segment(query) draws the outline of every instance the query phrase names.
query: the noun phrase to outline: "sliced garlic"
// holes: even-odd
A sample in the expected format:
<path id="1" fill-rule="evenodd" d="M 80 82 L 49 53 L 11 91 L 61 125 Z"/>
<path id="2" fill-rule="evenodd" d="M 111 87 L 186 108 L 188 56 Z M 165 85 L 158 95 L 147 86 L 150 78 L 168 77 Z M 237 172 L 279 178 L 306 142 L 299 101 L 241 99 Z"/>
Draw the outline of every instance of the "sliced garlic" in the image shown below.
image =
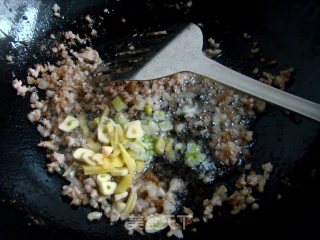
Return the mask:
<path id="1" fill-rule="evenodd" d="M 90 154 L 94 155 L 94 152 L 92 150 L 84 148 L 80 148 L 76 149 L 73 153 L 73 157 L 77 160 L 83 159 L 82 158 L 83 154 L 87 152 L 92 153 Z"/>
<path id="2" fill-rule="evenodd" d="M 164 229 L 168 226 L 168 222 L 167 217 L 163 214 L 159 214 L 152 216 L 148 217 L 148 218 L 145 224 L 145 231 L 148 233 L 154 233 L 160 231 Z"/>
<path id="3" fill-rule="evenodd" d="M 135 161 L 130 155 L 122 144 L 119 144 L 119 146 L 121 150 L 121 155 L 123 160 L 127 166 L 129 173 L 133 175 L 131 176 L 134 176 L 136 169 L 136 165 Z"/>
<path id="4" fill-rule="evenodd" d="M 121 158 L 117 157 L 115 158 L 104 158 L 104 160 L 103 167 L 107 169 L 109 168 L 120 168 L 124 166 L 124 163 Z M 116 169 L 115 169 L 115 171 L 119 171 Z"/>
<path id="5" fill-rule="evenodd" d="M 117 187 L 117 183 L 109 181 L 105 182 L 107 181 L 101 181 L 103 182 L 98 183 L 100 192 L 102 193 L 100 194 L 106 195 L 110 195 L 114 194 Z"/>
<path id="6" fill-rule="evenodd" d="M 128 192 L 126 190 L 125 192 L 117 194 L 115 194 L 115 200 L 116 202 L 127 197 L 128 196 Z"/>
<path id="7" fill-rule="evenodd" d="M 63 131 L 66 132 L 71 132 L 76 128 L 79 126 L 79 120 L 72 116 L 68 115 L 64 120 L 63 122 L 59 124 L 58 128 Z"/>
<path id="8" fill-rule="evenodd" d="M 165 144 L 166 144 L 163 138 L 162 137 L 158 138 L 158 139 L 155 146 L 155 150 L 157 154 L 163 154 L 165 150 Z"/>
<path id="9" fill-rule="evenodd" d="M 96 162 L 98 165 L 102 165 L 104 162 L 104 155 L 100 153 L 97 153 L 92 156 L 92 160 Z"/>
<path id="10" fill-rule="evenodd" d="M 112 133 L 113 132 L 116 125 L 116 124 L 113 120 L 108 118 L 109 117 L 103 116 L 100 121 L 98 127 L 98 140 L 102 143 L 106 144 L 110 143 L 110 138 L 109 140 L 108 134 Z"/>
<path id="11" fill-rule="evenodd" d="M 91 158 L 95 155 L 94 152 L 85 152 L 82 156 L 82 160 L 87 164 L 90 166 L 96 166 L 96 164 L 94 160 Z"/>
<path id="12" fill-rule="evenodd" d="M 115 128 L 115 126 L 114 122 L 110 121 L 112 120 L 108 120 L 106 124 L 106 129 L 110 135 L 114 130 Z"/>
<path id="13" fill-rule="evenodd" d="M 107 157 L 112 153 L 113 149 L 113 147 L 109 146 L 103 146 L 102 149 L 102 154 Z"/>
<path id="14" fill-rule="evenodd" d="M 88 137 L 90 132 L 88 127 L 87 124 L 86 118 L 84 114 L 80 114 L 78 117 L 79 121 L 79 125 L 82 131 L 84 137 Z"/>
<path id="15" fill-rule="evenodd" d="M 138 139 L 143 137 L 144 133 L 143 129 L 142 131 L 141 122 L 138 120 L 131 122 L 128 123 L 127 128 L 126 136 L 129 138 L 138 138 Z"/>
<path id="16" fill-rule="evenodd" d="M 123 212 L 127 205 L 126 203 L 122 202 L 116 202 L 115 207 L 117 211 L 121 213 L 122 212 Z"/>
<path id="17" fill-rule="evenodd" d="M 113 158 L 114 158 L 118 157 L 121 153 L 121 149 L 117 148 L 115 149 L 114 150 L 112 154 L 111 154 Z"/>
<path id="18" fill-rule="evenodd" d="M 124 168 L 120 169 L 115 170 L 117 171 L 112 171 L 111 174 L 113 176 L 125 176 L 129 174 L 129 172 L 127 168 Z"/>
<path id="19" fill-rule="evenodd" d="M 137 172 L 140 173 L 144 171 L 145 166 L 145 162 L 143 161 L 136 161 L 137 168 Z"/>
<path id="20" fill-rule="evenodd" d="M 122 193 L 128 189 L 132 184 L 132 177 L 131 175 L 127 175 L 123 177 L 122 177 L 117 187 L 116 193 L 119 194 L 117 193 Z"/>
<path id="21" fill-rule="evenodd" d="M 98 126 L 97 133 L 98 133 L 97 136 L 98 134 L 98 139 L 101 143 L 108 144 L 110 141 L 107 135 L 107 131 L 105 126 L 104 124 L 100 122 Z"/>
<path id="22" fill-rule="evenodd" d="M 117 124 L 116 127 L 116 131 L 120 142 L 124 142 L 128 139 L 124 136 L 124 131 L 120 124 Z"/>
<path id="23" fill-rule="evenodd" d="M 125 209 L 124 208 L 124 213 L 128 214 L 128 215 L 132 212 L 135 207 L 137 200 L 137 194 L 136 189 L 131 189 L 130 195 L 127 201 L 127 205 Z"/>
<path id="24" fill-rule="evenodd" d="M 109 182 L 107 181 L 111 180 L 112 176 L 109 174 L 98 174 L 97 176 L 97 180 L 98 184 L 102 183 L 103 182 Z"/>
<path id="25" fill-rule="evenodd" d="M 87 143 L 90 149 L 94 151 L 95 152 L 99 152 L 101 148 L 101 145 L 99 143 L 95 141 L 91 138 L 87 138 Z"/>

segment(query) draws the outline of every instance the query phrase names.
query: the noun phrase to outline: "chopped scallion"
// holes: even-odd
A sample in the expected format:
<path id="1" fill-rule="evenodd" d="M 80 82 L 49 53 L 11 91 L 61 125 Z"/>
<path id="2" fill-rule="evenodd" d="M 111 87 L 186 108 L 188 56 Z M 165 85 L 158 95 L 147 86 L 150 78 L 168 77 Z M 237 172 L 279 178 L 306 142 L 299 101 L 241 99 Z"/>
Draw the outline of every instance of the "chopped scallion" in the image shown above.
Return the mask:
<path id="1" fill-rule="evenodd" d="M 118 96 L 114 99 L 113 98 L 112 104 L 116 110 L 117 112 L 121 112 L 123 110 L 127 108 L 126 102 L 125 104 L 122 99 Z"/>

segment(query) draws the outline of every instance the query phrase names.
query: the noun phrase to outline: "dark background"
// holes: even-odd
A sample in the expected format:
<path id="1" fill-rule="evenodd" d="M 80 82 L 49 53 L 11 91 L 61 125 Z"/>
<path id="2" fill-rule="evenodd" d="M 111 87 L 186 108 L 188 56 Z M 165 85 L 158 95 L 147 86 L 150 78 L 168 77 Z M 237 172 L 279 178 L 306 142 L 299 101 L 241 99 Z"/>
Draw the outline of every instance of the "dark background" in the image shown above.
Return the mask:
<path id="1" fill-rule="evenodd" d="M 49 43 L 48 37 L 50 33 L 65 29 L 71 29 L 77 32 L 85 32 L 83 17 L 88 13 L 93 16 L 103 15 L 103 8 L 114 9 L 110 17 L 105 17 L 105 35 L 92 43 L 99 49 L 102 42 L 114 40 L 135 29 L 139 29 L 159 23 L 173 23 L 190 21 L 202 24 L 205 38 L 213 36 L 221 45 L 223 56 L 217 60 L 252 77 L 252 69 L 260 64 L 257 60 L 251 59 L 248 54 L 253 40 L 245 41 L 242 36 L 243 32 L 251 33 L 266 57 L 278 60 L 278 65 L 269 71 L 276 71 L 292 65 L 295 69 L 295 76 L 287 91 L 319 103 L 320 99 L 320 7 L 319 1 L 257 1 L 253 3 L 246 1 L 194 1 L 191 10 L 179 11 L 165 7 L 164 3 L 173 4 L 177 1 L 88 1 L 82 0 L 60 1 L 51 1 L 29 0 L 30 1 L 3 1 L 0 10 L 7 10 L 0 15 L 0 105 L 0 239 L 13 239 L 45 237 L 47 239 L 118 238 L 128 238 L 120 223 L 110 228 L 104 220 L 97 223 L 87 223 L 86 218 L 89 208 L 70 208 L 67 202 L 59 196 L 62 180 L 57 176 L 50 177 L 45 170 L 45 153 L 36 148 L 39 138 L 34 127 L 24 118 L 30 110 L 25 99 L 17 98 L 11 86 L 12 70 L 18 78 L 25 78 L 27 69 L 35 63 L 50 59 L 46 50 L 41 50 L 41 45 Z M 317 218 L 320 212 L 319 202 L 319 157 L 318 150 L 320 146 L 319 123 L 293 114 L 288 116 L 281 110 L 275 107 L 269 106 L 266 113 L 257 120 L 254 127 L 256 140 L 253 150 L 252 161 L 257 165 L 270 160 L 276 166 L 271 181 L 266 187 L 266 192 L 259 197 L 260 209 L 254 212 L 249 210 L 237 216 L 224 215 L 215 217 L 215 221 L 200 227 L 199 234 L 187 233 L 188 238 L 198 237 L 202 238 L 240 236 L 268 236 L 273 237 L 283 233 L 288 238 L 301 236 L 306 237 L 318 233 L 319 222 Z M 54 2 L 60 4 L 62 19 L 52 19 L 51 8 Z M 15 56 L 14 63 L 8 63 L 3 60 L 8 53 Z M 127 18 L 127 24 L 119 23 L 122 17 Z M 283 196 L 280 201 L 276 197 L 279 193 Z M 282 183 L 289 179 L 290 186 Z M 261 235 L 252 234 L 257 231 Z"/>

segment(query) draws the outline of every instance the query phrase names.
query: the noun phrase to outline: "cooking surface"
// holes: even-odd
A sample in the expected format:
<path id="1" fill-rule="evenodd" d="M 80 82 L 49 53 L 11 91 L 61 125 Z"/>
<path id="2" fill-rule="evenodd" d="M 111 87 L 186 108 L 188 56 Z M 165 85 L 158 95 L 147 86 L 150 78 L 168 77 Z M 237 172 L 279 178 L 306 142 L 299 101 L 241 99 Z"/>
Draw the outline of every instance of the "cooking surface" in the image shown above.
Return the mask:
<path id="1" fill-rule="evenodd" d="M 45 59 L 45 50 L 38 59 L 33 59 L 33 54 L 39 55 L 39 47 L 47 41 L 49 34 L 61 28 L 79 31 L 77 27 L 82 20 L 64 27 L 60 25 L 63 21 L 67 22 L 82 17 L 87 13 L 102 15 L 106 1 L 95 1 L 99 8 L 85 1 L 68 1 L 68 5 L 60 3 L 61 13 L 66 16 L 65 20 L 52 18 L 51 8 L 54 2 L 44 3 L 37 1 L 19 1 L 20 6 L 11 8 L 10 4 L 18 1 L 7 1 L 3 8 L 8 11 L 0 20 L 0 65 L 1 81 L 0 108 L 2 112 L 0 116 L 1 137 L 0 180 L 1 211 L 0 224 L 1 239 L 8 239 L 25 232 L 31 236 L 44 235 L 47 231 L 56 233 L 45 238 L 53 239 L 58 236 L 61 240 L 77 236 L 129 238 L 121 223 L 109 228 L 107 221 L 88 223 L 85 216 L 90 212 L 89 208 L 71 208 L 67 201 L 62 201 L 59 194 L 63 179 L 56 175 L 48 176 L 46 169 L 45 151 L 39 151 L 36 145 L 40 140 L 35 128 L 25 117 L 29 110 L 25 99 L 17 98 L 11 84 L 13 70 L 18 78 L 24 78 L 28 67 Z M 242 38 L 243 32 L 250 32 L 259 43 L 261 49 L 267 57 L 277 59 L 281 67 L 294 66 L 296 74 L 288 92 L 320 103 L 320 33 L 317 29 L 320 19 L 320 6 L 316 5 L 316 0 L 302 6 L 295 1 L 290 1 L 290 8 L 285 0 L 258 5 L 256 11 L 249 10 L 249 5 L 243 4 L 230 9 L 227 2 L 209 7 L 194 1 L 193 10 L 185 16 L 181 11 L 173 20 L 174 10 L 164 11 L 160 9 L 159 1 L 155 1 L 158 6 L 145 14 L 147 7 L 140 4 L 136 11 L 132 11 L 134 4 L 127 1 L 118 2 L 108 1 L 108 8 L 115 8 L 119 13 L 109 19 L 110 23 L 107 29 L 107 40 L 114 39 L 132 29 L 131 23 L 141 28 L 147 18 L 157 22 L 170 22 L 186 20 L 204 24 L 205 39 L 211 36 L 222 43 L 223 55 L 218 61 L 252 76 L 252 70 L 257 63 L 248 57 L 251 44 Z M 313 121 L 299 116 L 287 116 L 279 109 L 270 106 L 266 113 L 257 120 L 254 127 L 256 140 L 253 150 L 252 162 L 258 165 L 271 160 L 275 167 L 271 182 L 267 184 L 265 193 L 261 195 L 261 208 L 255 212 L 247 211 L 238 216 L 224 215 L 199 228 L 199 237 L 207 236 L 208 231 L 215 231 L 217 235 L 223 234 L 221 226 L 235 225 L 239 227 L 258 223 L 284 227 L 288 231 L 298 231 L 292 227 L 286 228 L 284 223 L 310 229 L 316 224 L 313 220 L 320 212 L 317 194 L 319 187 L 317 148 L 319 144 L 319 125 Z M 10 53 L 15 57 L 13 63 L 7 63 L 2 59 Z M 2 26 L 9 26 L 2 20 L 8 18 L 14 23 L 10 31 Z M 290 176 L 291 188 L 281 183 L 286 176 Z M 97 50 L 102 45 L 103 37 L 96 41 Z M 214 14 L 220 15 L 220 24 L 215 23 Z M 118 19 L 125 16 L 127 23 L 122 25 Z M 284 197 L 280 202 L 276 196 L 280 193 Z M 22 44 L 16 41 L 24 41 L 28 43 L 27 47 Z M 188 233 L 187 237 L 191 238 L 195 233 Z M 23 15 L 27 16 L 28 20 L 22 20 Z M 22 229 L 17 232 L 12 229 Z M 25 225 L 31 223 L 30 227 Z"/>

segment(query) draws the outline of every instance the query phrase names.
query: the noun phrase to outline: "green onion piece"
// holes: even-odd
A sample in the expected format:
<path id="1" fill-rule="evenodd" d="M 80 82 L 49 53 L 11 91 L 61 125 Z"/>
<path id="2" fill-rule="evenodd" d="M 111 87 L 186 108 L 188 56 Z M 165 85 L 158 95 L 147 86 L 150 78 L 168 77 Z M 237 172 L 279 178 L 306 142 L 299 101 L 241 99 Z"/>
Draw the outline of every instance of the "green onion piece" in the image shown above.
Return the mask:
<path id="1" fill-rule="evenodd" d="M 192 153 L 196 152 L 200 152 L 200 146 L 197 144 L 193 142 L 189 142 L 187 145 L 187 152 Z"/>
<path id="2" fill-rule="evenodd" d="M 152 107 L 148 104 L 146 104 L 145 107 L 145 112 L 148 116 L 152 116 L 153 111 Z"/>
<path id="3" fill-rule="evenodd" d="M 144 138 L 142 139 L 138 139 L 133 142 L 129 142 L 125 145 L 129 148 L 129 154 L 136 160 L 146 161 L 150 160 L 153 156 L 154 154 L 154 150 L 155 138 L 150 136 L 144 136 Z"/>
<path id="4" fill-rule="evenodd" d="M 190 167 L 194 167 L 199 165 L 204 159 L 204 155 L 200 153 L 186 153 L 185 156 L 185 164 Z"/>
<path id="5" fill-rule="evenodd" d="M 148 144 L 147 144 L 143 141 L 141 139 L 137 139 L 133 142 L 136 144 L 144 148 L 145 149 L 149 148 L 148 147 Z"/>
<path id="6" fill-rule="evenodd" d="M 142 141 L 146 149 L 151 150 L 155 149 L 154 148 L 154 144 L 156 140 L 156 138 L 151 136 L 145 136 Z"/>
<path id="7" fill-rule="evenodd" d="M 125 109 L 127 108 L 127 106 L 118 95 L 114 100 L 113 98 L 112 104 L 116 110 L 116 111 L 120 112 Z"/>
<path id="8" fill-rule="evenodd" d="M 157 111 L 154 112 L 153 117 L 156 121 L 161 121 L 166 119 L 165 112 L 157 110 Z"/>
<path id="9" fill-rule="evenodd" d="M 128 152 L 132 158 L 136 159 L 134 160 L 146 161 L 150 160 L 152 158 L 153 154 L 153 152 L 149 150 L 145 149 L 141 148 L 143 149 L 137 149 L 137 148 L 133 150 L 128 150 Z"/>
<path id="10" fill-rule="evenodd" d="M 166 141 L 165 148 L 165 156 L 166 156 L 168 160 L 173 161 L 177 160 L 176 159 L 175 155 L 176 155 L 175 151 L 173 149 L 173 142 L 174 142 L 173 138 L 168 138 L 164 141 Z"/>
<path id="11" fill-rule="evenodd" d="M 160 137 L 156 142 L 155 147 L 155 152 L 158 154 L 163 154 L 165 149 L 165 143 L 164 139 Z"/>
<path id="12" fill-rule="evenodd" d="M 179 151 L 183 150 L 184 146 L 182 143 L 177 143 L 175 146 L 175 150 Z"/>
<path id="13" fill-rule="evenodd" d="M 165 152 L 167 152 L 172 151 L 173 147 L 173 138 L 167 138 L 166 141 L 165 148 Z"/>
<path id="14" fill-rule="evenodd" d="M 158 124 L 160 128 L 163 132 L 169 131 L 173 129 L 173 125 L 172 125 L 171 121 L 167 120 L 162 122 L 161 122 Z"/>
<path id="15" fill-rule="evenodd" d="M 129 144 L 129 148 L 134 154 L 138 154 L 145 153 L 145 149 L 144 146 L 141 145 L 141 144 L 134 142 L 130 142 Z"/>
<path id="16" fill-rule="evenodd" d="M 157 135 L 159 130 L 160 130 L 159 126 L 153 121 L 147 121 L 142 124 L 142 128 L 145 133 L 146 134 L 152 136 L 153 136 Z"/>
<path id="17" fill-rule="evenodd" d="M 141 159 L 142 161 L 148 161 L 153 157 L 154 153 L 153 151 L 149 150 L 147 150 Z M 139 160 L 140 160 L 140 159 L 136 159 Z"/>
<path id="18" fill-rule="evenodd" d="M 197 111 L 196 107 L 183 106 L 185 107 L 181 108 L 183 109 L 177 112 L 182 112 L 185 116 L 186 117 L 194 117 Z"/>
<path id="19" fill-rule="evenodd" d="M 88 144 L 90 149 L 91 149 L 95 152 L 99 152 L 101 148 L 101 145 L 93 140 L 94 139 L 88 138 L 87 140 L 87 144 Z"/>
<path id="20" fill-rule="evenodd" d="M 79 125 L 82 131 L 84 137 L 88 137 L 89 135 L 89 128 L 88 128 L 85 115 L 83 113 L 78 116 L 79 121 Z"/>
<path id="21" fill-rule="evenodd" d="M 115 116 L 114 121 L 115 119 L 115 122 L 121 125 L 124 125 L 129 122 L 127 116 L 125 114 L 121 113 L 117 113 Z"/>
<path id="22" fill-rule="evenodd" d="M 97 117 L 92 120 L 98 125 L 100 121 L 100 117 Z"/>
<path id="23" fill-rule="evenodd" d="M 205 160 L 205 155 L 201 153 L 201 149 L 199 145 L 193 142 L 189 142 L 187 145 L 187 150 L 184 157 L 185 159 L 185 164 L 189 166 L 189 167 L 193 167 L 198 166 L 201 162 Z"/>

